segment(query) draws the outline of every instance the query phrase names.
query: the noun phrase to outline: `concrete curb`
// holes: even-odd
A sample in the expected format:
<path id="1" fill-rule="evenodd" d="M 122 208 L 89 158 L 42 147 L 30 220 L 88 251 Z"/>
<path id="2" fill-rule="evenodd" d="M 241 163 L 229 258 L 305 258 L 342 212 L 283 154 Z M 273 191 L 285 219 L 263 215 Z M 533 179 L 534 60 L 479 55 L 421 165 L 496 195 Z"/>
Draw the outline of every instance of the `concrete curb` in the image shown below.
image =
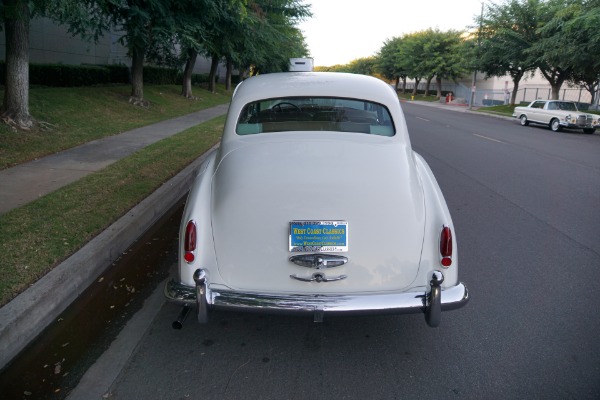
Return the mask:
<path id="1" fill-rule="evenodd" d="M 52 322 L 116 259 L 138 238 L 158 220 L 171 207 L 188 192 L 201 164 L 218 145 L 208 151 L 170 180 L 73 255 L 56 267 L 36 283 L 0 309 L 0 368 L 3 368 L 45 328 Z"/>

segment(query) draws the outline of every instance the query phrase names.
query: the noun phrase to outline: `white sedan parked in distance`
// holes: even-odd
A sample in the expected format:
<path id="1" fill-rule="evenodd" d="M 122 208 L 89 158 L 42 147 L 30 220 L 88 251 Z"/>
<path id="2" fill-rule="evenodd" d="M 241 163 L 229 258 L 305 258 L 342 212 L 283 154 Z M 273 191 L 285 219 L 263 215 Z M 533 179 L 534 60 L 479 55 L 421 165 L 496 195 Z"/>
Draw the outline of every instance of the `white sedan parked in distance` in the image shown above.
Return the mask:
<path id="1" fill-rule="evenodd" d="M 469 299 L 467 287 L 459 281 L 457 244 L 454 226 L 444 198 L 430 169 L 422 157 L 412 150 L 404 116 L 396 93 L 384 82 L 372 77 L 351 74 L 301 72 L 260 75 L 246 80 L 238 86 L 232 98 L 220 146 L 200 168 L 188 198 L 181 225 L 178 273 L 164 288 L 167 298 L 185 305 L 174 327 L 180 328 L 190 307 L 196 307 L 199 322 L 206 322 L 211 309 L 273 313 L 308 313 L 317 321 L 330 314 L 424 313 L 429 326 L 439 325 L 442 311 L 462 307 Z"/>
<path id="2" fill-rule="evenodd" d="M 596 128 L 600 127 L 600 116 L 579 111 L 575 102 L 556 100 L 535 100 L 527 106 L 516 107 L 513 113 L 513 117 L 518 118 L 523 126 L 533 123 L 546 125 L 552 129 L 552 131 L 557 132 L 564 128 L 569 128 L 582 129 L 584 133 L 593 134 Z"/>

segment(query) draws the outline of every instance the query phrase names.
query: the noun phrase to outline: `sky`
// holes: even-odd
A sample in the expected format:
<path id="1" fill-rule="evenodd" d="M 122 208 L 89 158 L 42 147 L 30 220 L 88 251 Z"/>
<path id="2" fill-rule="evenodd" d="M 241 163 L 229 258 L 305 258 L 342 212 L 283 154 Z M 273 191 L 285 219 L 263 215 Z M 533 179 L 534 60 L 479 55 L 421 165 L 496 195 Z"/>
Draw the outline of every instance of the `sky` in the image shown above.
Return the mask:
<path id="1" fill-rule="evenodd" d="M 464 30 L 469 26 L 475 24 L 475 17 L 481 13 L 482 0 L 304 0 L 303 4 L 311 5 L 312 17 L 297 26 L 303 32 L 315 66 L 330 66 L 338 64 L 346 64 L 355 59 L 376 55 L 386 39 L 431 28 L 443 30 Z"/>

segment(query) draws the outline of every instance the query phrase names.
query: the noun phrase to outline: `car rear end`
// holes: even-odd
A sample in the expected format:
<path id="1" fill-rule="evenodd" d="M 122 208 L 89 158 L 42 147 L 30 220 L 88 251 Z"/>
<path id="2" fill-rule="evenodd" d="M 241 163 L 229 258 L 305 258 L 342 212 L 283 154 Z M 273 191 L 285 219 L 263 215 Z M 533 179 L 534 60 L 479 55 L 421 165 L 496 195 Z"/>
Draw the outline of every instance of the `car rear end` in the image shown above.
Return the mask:
<path id="1" fill-rule="evenodd" d="M 308 96 L 303 92 L 287 98 L 268 97 L 260 104 L 246 100 L 232 103 L 221 148 L 203 172 L 188 200 L 182 222 L 179 279 L 167 285 L 166 297 L 186 303 L 197 302 L 199 320 L 204 321 L 209 308 L 262 312 L 309 313 L 319 322 L 325 314 L 425 313 L 430 326 L 437 326 L 441 310 L 461 307 L 469 300 L 466 287 L 458 281 L 456 242 L 451 219 L 438 186 L 424 160 L 412 152 L 397 99 L 387 104 L 367 100 L 358 108 L 353 97 Z"/>

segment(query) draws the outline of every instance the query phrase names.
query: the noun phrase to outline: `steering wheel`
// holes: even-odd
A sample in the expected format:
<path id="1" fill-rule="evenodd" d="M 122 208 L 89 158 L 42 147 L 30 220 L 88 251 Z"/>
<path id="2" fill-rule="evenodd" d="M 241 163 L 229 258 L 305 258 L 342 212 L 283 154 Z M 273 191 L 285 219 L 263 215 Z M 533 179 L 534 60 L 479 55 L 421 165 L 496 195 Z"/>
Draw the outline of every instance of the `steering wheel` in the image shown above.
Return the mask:
<path id="1" fill-rule="evenodd" d="M 303 110 L 298 106 L 292 103 L 288 102 L 280 102 L 272 107 L 273 110 L 277 112 L 281 112 L 283 111 L 281 107 L 282 105 L 286 105 L 291 106 L 300 112 L 303 112 Z"/>

